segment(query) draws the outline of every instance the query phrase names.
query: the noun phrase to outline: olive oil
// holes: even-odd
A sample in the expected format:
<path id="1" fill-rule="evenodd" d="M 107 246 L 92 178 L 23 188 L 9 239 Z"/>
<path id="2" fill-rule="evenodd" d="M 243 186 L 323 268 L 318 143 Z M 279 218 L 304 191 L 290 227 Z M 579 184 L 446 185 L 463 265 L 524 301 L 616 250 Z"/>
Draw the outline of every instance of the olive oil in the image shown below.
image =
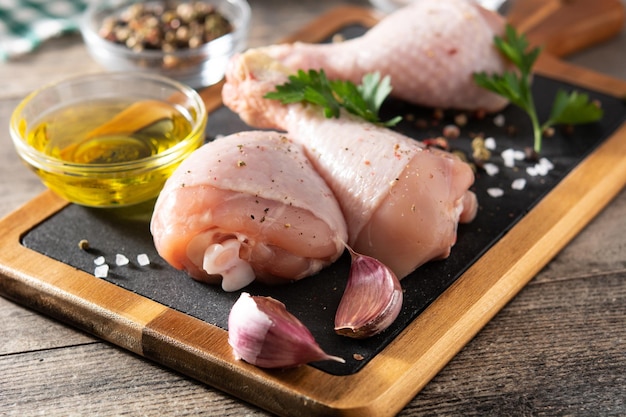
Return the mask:
<path id="1" fill-rule="evenodd" d="M 202 116 L 185 114 L 172 105 L 160 103 L 158 112 L 147 102 L 111 100 L 96 100 L 78 105 L 58 109 L 47 114 L 35 123 L 33 128 L 27 132 L 27 142 L 35 149 L 62 162 L 57 170 L 38 170 L 45 184 L 62 196 L 72 201 L 81 201 L 90 206 L 110 206 L 134 204 L 157 196 L 164 183 L 184 157 L 204 142 L 204 128 L 193 130 L 193 118 Z M 143 104 L 136 116 L 136 109 L 129 113 L 129 108 L 139 103 Z M 185 144 L 173 150 L 183 140 Z"/>
<path id="2" fill-rule="evenodd" d="M 60 109 L 45 116 L 28 134 L 27 141 L 34 148 L 50 156 L 72 163 L 101 164 L 129 162 L 159 154 L 177 144 L 191 133 L 191 122 L 172 105 L 169 117 L 156 119 L 146 126 L 129 126 L 122 123 L 117 127 L 117 131 L 94 136 L 92 133 L 118 116 L 135 102 L 107 101 L 97 101 Z M 150 112 L 148 106 L 145 111 Z"/>

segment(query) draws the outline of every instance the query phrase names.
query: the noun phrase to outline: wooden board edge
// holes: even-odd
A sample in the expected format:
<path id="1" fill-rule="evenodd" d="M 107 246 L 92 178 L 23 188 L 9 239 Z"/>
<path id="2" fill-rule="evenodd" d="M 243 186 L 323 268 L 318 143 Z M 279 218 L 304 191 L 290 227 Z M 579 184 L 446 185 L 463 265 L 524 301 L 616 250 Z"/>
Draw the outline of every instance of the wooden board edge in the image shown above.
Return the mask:
<path id="1" fill-rule="evenodd" d="M 113 284 L 27 248 L 21 244 L 22 236 L 36 226 L 68 205 L 69 203 L 49 191 L 45 191 L 25 205 L 0 220 L 0 228 L 5 232 L 0 238 L 0 295 L 99 337 L 137 354 L 142 354 L 141 336 L 145 325 L 164 312 L 168 308 L 147 298 L 139 296 Z"/>
<path id="2" fill-rule="evenodd" d="M 417 358 L 406 371 L 398 376 L 404 383 L 394 388 L 402 390 L 411 385 L 413 392 L 392 395 L 384 394 L 390 404 L 401 395 L 409 400 L 457 354 L 493 317 L 617 195 L 626 186 L 626 123 L 596 151 L 580 164 L 511 230 L 488 251 L 423 313 L 382 353 L 387 356 L 393 350 L 411 349 L 410 353 L 404 352 L 403 356 Z M 430 338 L 426 343 L 423 338 Z"/>
<path id="3" fill-rule="evenodd" d="M 624 100 L 626 97 L 626 82 L 622 80 L 586 69 L 566 62 L 550 54 L 541 54 L 536 63 L 535 69 L 535 73 L 558 80 L 595 91 Z"/>
<path id="4" fill-rule="evenodd" d="M 27 251 L 19 243 L 22 234 L 67 204 L 47 191 L 0 221 L 0 227 L 9 232 L 0 237 L 0 264 L 11 263 L 19 266 L 1 270 L 0 293 L 16 301 L 78 327 L 106 340 L 222 389 L 280 415 L 289 415 L 295 408 L 282 406 L 281 401 L 288 399 L 288 404 L 310 415 L 376 416 L 393 415 L 402 409 L 491 318 L 622 189 L 626 180 L 626 134 L 623 125 L 618 132 L 584 161 L 515 227 L 421 315 L 390 345 L 359 373 L 346 377 L 333 377 L 307 366 L 287 372 L 268 372 L 229 359 L 225 350 L 217 355 L 202 348 L 203 343 L 225 338 L 225 331 L 213 332 L 212 326 L 185 316 L 186 329 L 183 335 L 165 325 L 171 319 L 181 320 L 180 314 L 134 294 L 101 323 L 96 325 L 68 313 L 68 306 L 74 303 L 96 283 L 105 287 L 115 296 L 128 297 L 127 291 L 65 265 L 49 276 L 49 286 L 31 279 L 39 267 L 57 267 L 59 263 Z M 554 61 L 541 69 L 554 78 L 581 84 L 580 74 L 586 75 L 581 83 L 601 81 L 605 92 L 626 91 L 624 83 Z M 217 369 L 234 371 L 250 385 L 243 391 L 232 381 L 224 383 L 225 375 L 192 369 L 186 360 L 194 364 L 210 363 L 209 370 Z M 58 292 L 55 286 L 70 272 L 79 274 L 88 284 L 70 285 L 71 291 Z M 96 300 L 87 300 L 81 313 L 103 313 Z M 511 245 L 528 248 L 528 253 L 511 252 Z M 149 302 L 150 315 L 142 313 L 144 300 Z M 183 347 L 178 340 L 185 337 L 189 345 Z M 340 393 L 330 393 L 328 388 L 341 388 Z M 527 230 L 532 230 L 533 238 L 527 237 Z M 389 379 L 390 366 L 394 380 Z M 447 306 L 454 301 L 454 310 Z M 447 328 L 441 322 L 453 324 Z M 163 355 L 165 345 L 169 355 Z M 571 72 L 558 72 L 564 68 Z M 598 90 L 598 85 L 588 87 Z M 260 393 L 250 394 L 260 388 Z M 574 228 L 570 223 L 575 217 Z"/>
<path id="5" fill-rule="evenodd" d="M 359 24 L 368 27 L 372 26 L 380 20 L 383 15 L 378 12 L 374 9 L 357 6 L 343 5 L 345 6 L 338 6 L 330 10 L 301 29 L 282 39 L 282 42 L 288 43 L 293 42 L 320 42 L 322 39 L 332 35 L 341 28 L 353 24 Z"/>

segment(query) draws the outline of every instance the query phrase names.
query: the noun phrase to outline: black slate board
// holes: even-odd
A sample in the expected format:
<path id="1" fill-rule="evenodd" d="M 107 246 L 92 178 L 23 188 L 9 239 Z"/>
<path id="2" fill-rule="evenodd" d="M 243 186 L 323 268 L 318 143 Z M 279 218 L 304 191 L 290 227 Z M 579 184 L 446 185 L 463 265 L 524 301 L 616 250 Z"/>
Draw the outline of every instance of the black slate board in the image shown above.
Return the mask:
<path id="1" fill-rule="evenodd" d="M 625 121 L 626 107 L 619 99 L 587 90 L 591 97 L 600 101 L 605 112 L 602 122 L 576 127 L 572 134 L 556 131 L 555 136 L 544 140 L 543 155 L 555 165 L 547 176 L 529 177 L 524 168 L 532 163 L 519 161 L 515 169 L 503 168 L 500 152 L 511 147 L 519 150 L 532 145 L 531 127 L 527 115 L 511 105 L 502 112 L 507 125 L 516 126 L 517 132 L 512 138 L 505 128 L 496 126 L 492 115 L 481 119 L 473 118 L 461 131 L 461 137 L 449 142 L 454 148 L 470 153 L 472 136 L 479 133 L 496 138 L 497 146 L 490 161 L 500 166 L 500 173 L 492 177 L 479 170 L 473 188 L 481 204 L 475 222 L 459 226 L 457 243 L 448 259 L 428 263 L 403 280 L 404 306 L 396 322 L 384 333 L 366 340 L 354 340 L 334 335 L 333 320 L 349 272 L 349 256 L 345 255 L 339 261 L 316 276 L 286 286 L 274 287 L 251 285 L 244 290 L 254 294 L 272 296 L 284 302 L 289 310 L 309 328 L 322 348 L 329 353 L 347 359 L 346 365 L 328 361 L 312 365 L 333 375 L 349 375 L 357 372 L 382 349 L 520 219 L 572 169 L 620 126 Z M 94 258 L 103 254 L 112 268 L 106 280 L 179 311 L 226 329 L 228 312 L 240 293 L 225 293 L 220 288 L 198 283 L 168 265 L 156 254 L 149 231 L 150 204 L 130 209 L 93 209 L 71 204 L 25 234 L 21 244 L 49 257 L 90 273 L 94 271 Z M 383 108 L 383 119 L 399 114 L 407 116 L 396 129 L 418 140 L 441 135 L 442 127 L 453 122 L 454 112 L 444 113 L 446 118 L 433 125 L 433 109 L 421 108 L 390 99 Z M 231 110 L 221 107 L 210 114 L 207 135 L 208 139 L 248 129 Z M 533 88 L 541 120 L 547 117 L 552 100 L 558 89 L 572 90 L 572 85 L 537 76 Z M 115 268 L 113 259 L 118 252 L 131 259 L 131 265 Z M 516 178 L 526 178 L 528 185 L 521 191 L 512 190 L 510 184 Z M 148 267 L 139 267 L 134 257 L 145 252 L 152 261 Z M 492 187 L 502 188 L 504 195 L 498 199 L 489 196 L 486 190 Z M 350 26 L 343 31 L 345 37 L 357 36 L 364 29 Z M 81 251 L 76 243 L 86 238 L 91 245 L 90 251 Z M 430 122 L 429 128 L 418 127 L 414 121 L 420 119 Z M 362 356 L 362 360 L 352 357 L 356 352 Z"/>

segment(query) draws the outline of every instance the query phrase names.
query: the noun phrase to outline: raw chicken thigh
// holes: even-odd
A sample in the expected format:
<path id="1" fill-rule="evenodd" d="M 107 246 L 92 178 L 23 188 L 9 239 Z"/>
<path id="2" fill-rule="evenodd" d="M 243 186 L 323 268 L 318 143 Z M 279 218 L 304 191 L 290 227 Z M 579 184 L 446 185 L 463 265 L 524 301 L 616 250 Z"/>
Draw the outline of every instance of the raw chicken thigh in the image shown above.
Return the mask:
<path id="1" fill-rule="evenodd" d="M 348 224 L 349 243 L 357 252 L 377 258 L 391 268 L 400 279 L 427 261 L 447 257 L 456 240 L 457 225 L 459 221 L 466 222 L 474 218 L 477 206 L 475 194 L 468 190 L 474 179 L 471 168 L 452 154 L 425 148 L 421 143 L 389 129 L 368 123 L 346 113 L 336 119 L 326 119 L 319 108 L 300 104 L 283 105 L 276 101 L 263 98 L 265 94 L 286 81 L 292 70 L 257 50 L 251 50 L 236 57 L 231 61 L 222 93 L 224 102 L 251 126 L 287 131 L 290 138 L 304 145 L 313 164 L 335 194 Z"/>
<path id="2" fill-rule="evenodd" d="M 160 255 L 175 268 L 184 270 L 195 279 L 211 283 L 221 283 L 224 290 L 234 291 L 244 287 L 255 279 L 270 284 L 296 280 L 313 274 L 335 261 L 343 252 L 347 234 L 345 221 L 339 206 L 332 192 L 311 165 L 300 146 L 277 132 L 250 131 L 220 138 L 201 147 L 185 160 L 168 180 L 156 203 L 151 223 L 151 230 L 156 248 Z"/>
<path id="3" fill-rule="evenodd" d="M 258 49 L 264 53 L 276 59 L 293 70 L 324 69 L 329 79 L 347 79 L 359 84 L 364 74 L 376 72 L 390 76 L 395 96 L 412 103 L 429 107 L 495 111 L 502 109 L 508 103 L 505 99 L 476 85 L 472 77 L 475 72 L 502 73 L 508 64 L 494 46 L 494 36 L 504 34 L 505 19 L 496 13 L 483 8 L 471 0 L 413 0 L 410 4 L 387 16 L 360 38 L 329 44 L 316 44 L 298 43 L 274 45 Z"/>

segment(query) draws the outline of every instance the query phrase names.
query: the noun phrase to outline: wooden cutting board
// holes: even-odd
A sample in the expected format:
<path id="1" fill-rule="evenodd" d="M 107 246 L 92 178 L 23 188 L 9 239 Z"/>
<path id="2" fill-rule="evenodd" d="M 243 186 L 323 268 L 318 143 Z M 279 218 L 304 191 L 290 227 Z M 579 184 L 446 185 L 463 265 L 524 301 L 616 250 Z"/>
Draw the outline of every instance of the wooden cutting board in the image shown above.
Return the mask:
<path id="1" fill-rule="evenodd" d="M 29 232 L 52 219 L 68 207 L 67 203 L 47 191 L 0 221 L 0 294 L 87 331 L 124 348 L 211 385 L 280 415 L 305 415 L 382 416 L 395 414 L 429 382 L 476 333 L 620 191 L 626 182 L 626 127 L 622 120 L 605 140 L 578 164 L 542 199 L 478 259 L 423 312 L 402 329 L 385 348 L 355 374 L 337 376 L 309 365 L 287 371 L 263 370 L 233 359 L 225 330 L 147 297 L 104 280 L 24 246 L 22 242 Z M 533 42 L 549 44 L 536 69 L 540 75 L 616 97 L 626 96 L 626 83 L 606 77 L 563 63 L 558 57 L 590 45 L 589 38 L 584 36 L 573 46 L 562 47 L 559 37 L 564 32 L 579 34 L 579 29 L 563 17 L 586 2 L 571 1 L 564 3 L 540 2 L 540 9 L 522 10 L 527 3 L 517 1 L 511 12 L 512 21 L 526 29 Z M 380 17 L 370 11 L 357 8 L 340 8 L 314 22 L 290 38 L 314 42 L 329 36 L 342 27 L 353 24 L 371 26 Z M 586 15 L 599 24 L 605 38 L 618 32 L 624 20 L 620 2 L 596 1 Z M 201 92 L 210 113 L 221 106 L 219 85 Z M 590 33 L 598 37 L 596 26 Z"/>

